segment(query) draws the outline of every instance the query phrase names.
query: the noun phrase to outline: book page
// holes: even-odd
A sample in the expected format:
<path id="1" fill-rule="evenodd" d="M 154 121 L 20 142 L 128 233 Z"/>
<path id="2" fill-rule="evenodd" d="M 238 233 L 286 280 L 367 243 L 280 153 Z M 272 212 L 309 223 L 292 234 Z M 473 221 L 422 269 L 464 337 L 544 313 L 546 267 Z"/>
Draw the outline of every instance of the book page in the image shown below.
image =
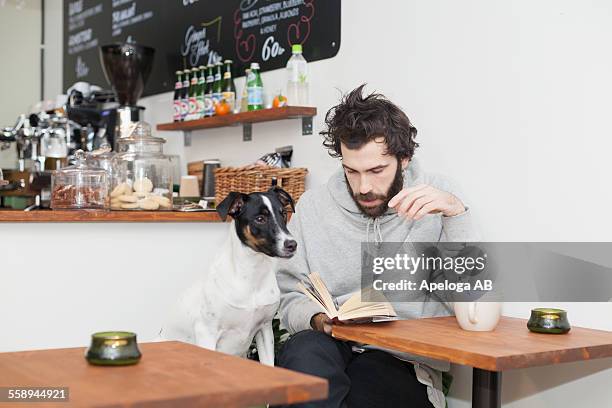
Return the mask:
<path id="1" fill-rule="evenodd" d="M 319 305 L 324 313 L 331 319 L 337 318 L 337 312 L 336 308 L 332 298 L 325 286 L 319 278 L 316 284 L 311 280 L 312 286 L 313 286 L 312 290 L 308 287 L 302 282 L 298 282 L 297 286 L 302 292 L 314 302 Z M 312 275 L 312 274 L 308 276 L 310 280 Z"/>
<path id="2" fill-rule="evenodd" d="M 312 284 L 314 289 L 320 297 L 322 301 L 325 308 L 329 311 L 328 316 L 332 319 L 338 315 L 338 311 L 336 307 L 332 297 L 323 281 L 318 273 L 314 272 L 309 275 L 309 278 Z"/>
<path id="3" fill-rule="evenodd" d="M 369 298 L 376 297 L 382 300 L 378 302 L 364 302 L 361 300 L 362 296 L 362 292 L 355 292 L 339 309 L 338 316 L 340 320 L 362 319 L 368 317 L 375 318 L 375 320 L 385 320 L 385 318 L 395 317 L 396 314 L 392 306 L 381 293 L 372 294 Z M 371 292 L 372 288 L 366 289 L 366 290 Z M 369 294 L 364 292 L 364 296 Z"/>
<path id="4" fill-rule="evenodd" d="M 320 306 L 321 310 L 329 316 L 329 311 L 327 311 L 322 301 L 315 292 L 312 291 L 301 282 L 298 282 L 297 286 L 303 293 L 315 303 Z"/>

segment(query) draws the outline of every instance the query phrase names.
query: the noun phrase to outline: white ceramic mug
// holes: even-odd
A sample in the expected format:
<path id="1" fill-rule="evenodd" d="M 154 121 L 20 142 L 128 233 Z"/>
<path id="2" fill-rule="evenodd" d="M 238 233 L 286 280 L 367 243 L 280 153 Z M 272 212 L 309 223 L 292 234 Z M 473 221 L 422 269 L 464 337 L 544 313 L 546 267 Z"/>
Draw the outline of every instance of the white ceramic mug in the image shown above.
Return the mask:
<path id="1" fill-rule="evenodd" d="M 454 310 L 457 321 L 461 328 L 468 331 L 491 331 L 495 329 L 501 317 L 502 307 L 502 302 L 454 302 Z"/>

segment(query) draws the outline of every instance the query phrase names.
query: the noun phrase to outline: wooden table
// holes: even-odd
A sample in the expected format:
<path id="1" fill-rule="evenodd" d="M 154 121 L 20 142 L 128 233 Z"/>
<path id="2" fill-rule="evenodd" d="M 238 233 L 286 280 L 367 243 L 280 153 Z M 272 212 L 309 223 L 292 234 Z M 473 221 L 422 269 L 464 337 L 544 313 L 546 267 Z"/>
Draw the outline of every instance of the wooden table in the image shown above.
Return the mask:
<path id="1" fill-rule="evenodd" d="M 267 403 L 274 404 L 294 403 L 327 398 L 327 380 L 279 368 L 268 367 L 255 362 L 211 351 L 187 344 L 175 341 L 141 344 L 142 359 L 137 365 L 122 367 L 102 367 L 89 365 L 84 358 L 84 348 L 76 348 L 6 353 L 0 353 L 0 387 L 24 387 L 28 386 L 69 387 L 69 406 L 92 407 L 251 407 Z M 36 407 L 61 407 L 67 404 L 39 402 Z M 0 402 L 0 407 L 7 405 Z"/>
<path id="2" fill-rule="evenodd" d="M 497 328 L 491 332 L 473 332 L 461 330 L 454 317 L 441 317 L 360 325 L 342 325 L 333 327 L 333 336 L 339 339 L 360 342 L 473 367 L 473 381 L 472 408 L 501 407 L 501 372 L 505 370 L 608 357 L 612 356 L 612 332 L 601 331 L 575 327 L 566 335 L 554 335 L 531 333 L 526 326 L 527 320 L 506 317 L 502 318 Z"/>

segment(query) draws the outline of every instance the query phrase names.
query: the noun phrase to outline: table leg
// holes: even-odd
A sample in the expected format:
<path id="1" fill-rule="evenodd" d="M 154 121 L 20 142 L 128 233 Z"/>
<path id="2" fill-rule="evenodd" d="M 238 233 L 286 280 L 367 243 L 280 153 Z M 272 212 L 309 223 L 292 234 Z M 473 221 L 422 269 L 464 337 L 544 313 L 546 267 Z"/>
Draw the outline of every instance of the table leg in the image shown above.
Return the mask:
<path id="1" fill-rule="evenodd" d="M 501 372 L 496 372 L 475 368 L 473 370 L 472 408 L 501 408 L 501 387 L 502 381 Z"/>

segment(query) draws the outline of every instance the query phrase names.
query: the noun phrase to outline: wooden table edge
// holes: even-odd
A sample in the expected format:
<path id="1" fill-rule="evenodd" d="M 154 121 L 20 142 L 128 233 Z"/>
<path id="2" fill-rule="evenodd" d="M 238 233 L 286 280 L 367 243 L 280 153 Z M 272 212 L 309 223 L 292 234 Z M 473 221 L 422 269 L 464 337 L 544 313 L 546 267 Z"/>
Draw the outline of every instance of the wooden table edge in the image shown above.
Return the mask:
<path id="1" fill-rule="evenodd" d="M 207 407 L 207 401 L 214 395 L 217 399 L 226 400 L 228 405 L 223 404 L 222 406 L 246 408 L 266 404 L 276 405 L 281 404 L 291 404 L 322 400 L 328 397 L 329 392 L 328 381 L 323 378 L 310 374 L 294 371 L 278 366 L 271 367 L 263 365 L 261 366 L 287 372 L 302 377 L 298 380 L 294 379 L 289 385 L 282 383 L 273 386 L 269 386 L 264 390 L 255 388 L 247 392 L 254 402 L 244 404 L 234 396 L 224 396 L 224 391 L 210 393 L 206 395 L 196 392 L 174 398 L 145 398 L 137 402 L 131 401 L 120 401 L 111 404 L 91 402 L 85 406 L 98 408 L 128 408 L 136 406 L 155 406 L 172 407 L 176 406 L 187 407 Z M 29 354 L 50 351 L 54 352 L 73 351 L 82 351 L 83 356 L 87 347 L 79 346 L 75 347 L 68 347 L 0 352 L 0 356 L 4 354 Z M 161 343 L 165 343 L 169 345 L 178 345 L 198 348 L 192 344 L 174 340 L 169 340 L 160 342 L 139 342 L 140 349 L 145 349 L 149 346 L 155 346 Z M 60 402 L 42 402 L 36 402 L 36 406 L 44 407 L 49 406 L 60 406 Z M 8 402 L 0 402 L 0 407 L 8 406 Z M 244 359 L 253 364 L 260 364 L 256 361 Z M 240 398 L 245 398 L 243 393 Z M 30 387 L 27 383 L 24 387 Z M 5 386 L 12 386 L 12 383 Z"/>
<path id="2" fill-rule="evenodd" d="M 523 356 L 503 356 L 498 358 L 496 371 L 504 371 L 516 369 L 520 369 L 545 366 L 551 366 L 566 363 L 585 361 L 590 361 L 608 358 L 612 358 L 612 351 L 609 345 L 596 345 L 594 346 L 588 346 L 588 351 L 583 347 L 579 347 L 564 349 L 561 353 L 558 351 L 550 351 L 534 353 L 530 353 L 528 357 L 537 358 L 536 363 L 523 363 Z M 573 357 L 580 354 L 583 357 Z"/>
<path id="3" fill-rule="evenodd" d="M 288 405 L 305 402 L 319 401 L 328 397 L 328 385 L 327 380 L 310 375 L 307 375 L 315 378 L 313 383 L 305 385 L 294 385 L 291 389 L 286 386 L 280 385 L 275 387 L 271 387 L 264 392 L 254 390 L 249 392 L 253 394 L 262 394 L 252 397 L 252 401 L 247 404 L 237 403 L 234 396 L 228 397 L 221 392 L 204 395 L 196 393 L 192 395 L 186 395 L 172 399 L 166 398 L 159 398 L 143 399 L 137 403 L 131 402 L 121 402 L 110 404 L 91 404 L 90 406 L 94 408 L 132 408 L 136 406 L 142 407 L 150 405 L 156 406 L 173 407 L 178 406 L 187 408 L 192 407 L 208 407 L 207 402 L 212 399 L 218 401 L 222 399 L 224 407 L 249 408 L 267 404 L 272 405 Z M 0 408 L 4 404 L 0 401 Z M 213 407 L 219 407 L 218 403 Z M 243 394 L 240 398 L 245 398 Z M 281 392 L 284 397 L 281 397 Z"/>
<path id="4" fill-rule="evenodd" d="M 473 367 L 479 368 L 491 371 L 501 371 L 495 358 L 485 355 L 469 352 L 463 352 L 467 357 L 461 358 L 450 361 L 446 356 L 449 354 L 456 354 L 457 350 L 444 347 L 436 346 L 438 350 L 432 352 L 428 350 L 425 356 L 414 350 L 406 350 L 396 347 L 390 342 L 380 341 L 380 338 L 374 339 L 366 334 L 358 337 L 353 337 L 349 338 L 342 334 L 342 326 L 333 326 L 332 331 L 332 337 L 345 341 L 354 341 L 385 348 L 396 351 L 409 353 L 410 354 L 429 358 L 454 364 L 458 364 Z M 475 357 L 484 361 L 482 364 L 474 365 L 468 361 L 469 357 Z M 427 343 L 410 341 L 406 343 L 418 345 L 422 345 L 430 347 Z"/>
<path id="5" fill-rule="evenodd" d="M 588 361 L 612 357 L 612 348 L 608 345 L 601 345 L 587 346 L 588 350 L 583 347 L 576 347 L 565 349 L 561 352 L 557 351 L 546 351 L 527 354 L 531 358 L 538 357 L 536 362 L 528 362 L 524 355 L 516 355 L 495 357 L 470 351 L 459 351 L 455 349 L 442 346 L 436 346 L 436 350 L 431 351 L 431 345 L 422 341 L 406 341 L 406 344 L 415 345 L 417 350 L 422 349 L 427 353 L 419 353 L 413 349 L 409 350 L 405 347 L 395 347 L 392 341 L 386 341 L 380 337 L 372 338 L 365 332 L 356 337 L 349 337 L 342 333 L 343 329 L 342 325 L 333 325 L 332 330 L 332 337 L 346 341 L 355 341 L 376 346 L 455 364 L 477 368 L 485 370 L 498 372 L 510 370 L 553 365 L 582 361 Z M 523 321 L 527 321 L 524 319 L 504 316 L 505 319 Z M 604 330 L 587 329 L 593 331 L 610 333 Z M 452 361 L 448 358 L 448 354 L 456 356 Z M 543 336 L 558 336 L 555 334 L 546 334 Z M 475 364 L 473 360 L 480 360 Z M 436 319 L 435 316 L 429 319 Z M 350 325 L 354 327 L 358 325 Z"/>

